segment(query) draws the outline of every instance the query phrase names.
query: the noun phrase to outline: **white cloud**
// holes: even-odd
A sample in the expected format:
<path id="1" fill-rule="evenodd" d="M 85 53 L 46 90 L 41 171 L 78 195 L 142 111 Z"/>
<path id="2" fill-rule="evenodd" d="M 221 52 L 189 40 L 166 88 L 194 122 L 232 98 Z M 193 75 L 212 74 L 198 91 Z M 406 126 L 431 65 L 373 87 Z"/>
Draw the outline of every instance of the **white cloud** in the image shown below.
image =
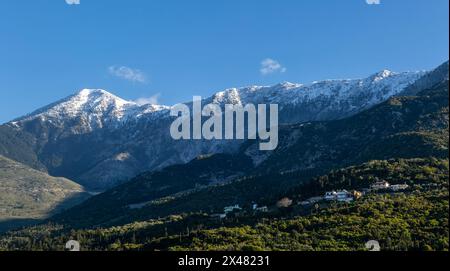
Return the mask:
<path id="1" fill-rule="evenodd" d="M 141 71 L 137 69 L 133 69 L 125 66 L 112 66 L 108 68 L 109 73 L 117 77 L 134 82 L 144 83 L 148 82 L 145 74 Z"/>
<path id="2" fill-rule="evenodd" d="M 69 5 L 79 5 L 80 4 L 80 0 L 65 0 L 65 2 Z"/>
<path id="3" fill-rule="evenodd" d="M 134 101 L 136 103 L 139 105 L 152 104 L 154 105 L 159 104 L 158 100 L 159 102 L 160 93 L 159 93 L 147 98 L 140 98 Z"/>
<path id="4" fill-rule="evenodd" d="M 284 67 L 277 61 L 270 58 L 266 58 L 268 59 L 264 59 L 261 63 L 261 66 L 260 71 L 262 75 L 266 75 L 278 72 L 281 73 L 283 73 L 287 71 L 288 70 Z"/>
<path id="5" fill-rule="evenodd" d="M 366 0 L 366 3 L 370 5 L 375 5 L 373 4 L 377 5 L 381 4 L 381 0 Z"/>

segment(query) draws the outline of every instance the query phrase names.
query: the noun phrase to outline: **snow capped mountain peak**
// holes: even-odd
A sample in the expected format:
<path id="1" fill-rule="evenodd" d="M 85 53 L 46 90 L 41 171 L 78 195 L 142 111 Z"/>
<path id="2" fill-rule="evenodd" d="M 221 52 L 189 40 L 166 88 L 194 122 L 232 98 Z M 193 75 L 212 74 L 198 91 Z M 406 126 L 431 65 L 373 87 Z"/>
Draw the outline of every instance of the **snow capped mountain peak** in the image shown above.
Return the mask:
<path id="1" fill-rule="evenodd" d="M 392 76 L 396 75 L 398 73 L 395 73 L 389 70 L 385 69 L 369 77 L 372 81 L 379 81 Z"/>
<path id="2" fill-rule="evenodd" d="M 385 69 L 381 71 L 377 74 L 382 77 L 387 77 L 395 73 L 389 70 Z"/>
<path id="3" fill-rule="evenodd" d="M 221 105 L 230 104 L 236 104 L 245 105 L 250 103 L 257 104 L 279 104 L 279 109 L 301 107 L 302 115 L 295 116 L 294 121 L 330 119 L 336 111 L 343 117 L 386 100 L 390 97 L 398 94 L 422 76 L 425 72 L 415 72 L 395 73 L 388 70 L 383 70 L 365 79 L 329 80 L 319 81 L 308 84 L 300 84 L 285 82 L 271 86 L 251 86 L 240 88 L 230 88 L 219 92 L 204 100 L 204 104 L 213 103 Z M 36 120 L 53 125 L 67 127 L 71 131 L 75 129 L 77 134 L 82 126 L 81 132 L 89 132 L 98 128 L 118 128 L 128 121 L 134 122 L 144 118 L 153 122 L 162 117 L 168 118 L 167 111 L 170 107 L 160 105 L 142 104 L 132 101 L 128 101 L 114 95 L 103 89 L 82 89 L 73 95 L 47 106 L 13 122 L 14 126 L 20 127 L 22 122 L 26 122 Z"/>
<path id="4" fill-rule="evenodd" d="M 38 110 L 24 117 L 15 120 L 13 124 L 30 121 L 37 119 L 57 125 L 69 120 L 76 120 L 83 123 L 88 127 L 88 131 L 94 128 L 100 128 L 105 126 L 105 124 L 120 121 L 129 115 L 128 112 L 139 106 L 134 103 L 124 100 L 102 89 L 82 89 L 74 94 Z"/>
<path id="5" fill-rule="evenodd" d="M 289 90 L 289 89 L 293 89 L 298 88 L 304 85 L 300 84 L 289 82 L 286 81 L 286 82 L 281 83 L 274 86 L 276 87 Z"/>
<path id="6" fill-rule="evenodd" d="M 120 114 L 121 112 L 126 110 L 127 108 L 136 106 L 136 104 L 122 99 L 104 90 L 98 89 L 84 89 L 69 97 L 58 102 L 47 111 L 55 113 L 58 115 L 62 114 L 68 116 L 78 116 L 87 113 L 99 114 L 108 112 Z"/>
<path id="7" fill-rule="evenodd" d="M 348 108 L 367 108 L 377 103 L 384 101 L 390 97 L 398 94 L 408 86 L 424 75 L 424 72 L 411 72 L 397 73 L 387 70 L 383 70 L 375 74 L 364 79 L 349 79 L 316 81 L 309 84 L 298 84 L 289 82 L 285 82 L 270 86 L 255 86 L 240 88 L 231 88 L 217 93 L 210 99 L 206 101 L 222 105 L 227 103 L 236 104 L 259 103 L 265 104 L 270 103 L 280 104 L 280 108 L 287 105 L 295 105 L 322 102 L 336 109 L 344 104 L 348 104 Z"/>
<path id="8" fill-rule="evenodd" d="M 65 123 L 72 123 L 69 125 L 78 125 L 85 126 L 81 132 L 89 132 L 94 129 L 107 127 L 116 128 L 121 124 L 129 120 L 133 120 L 150 114 L 168 109 L 169 107 L 158 105 L 152 105 L 148 104 L 142 105 L 132 101 L 128 101 L 116 96 L 105 90 L 101 89 L 82 89 L 74 94 L 31 113 L 21 118 L 14 120 L 11 124 L 17 128 L 22 123 L 37 120 L 59 126 L 65 126 Z"/>
<path id="9" fill-rule="evenodd" d="M 232 88 L 216 93 L 212 98 L 212 102 L 218 104 L 223 104 L 227 103 L 236 104 L 241 104 L 241 99 L 240 94 L 241 96 L 241 90 L 236 88 Z"/>
<path id="10" fill-rule="evenodd" d="M 82 89 L 76 93 L 76 95 L 87 96 L 93 94 L 107 94 L 105 95 L 111 94 L 105 90 L 101 89 Z"/>
<path id="11" fill-rule="evenodd" d="M 123 100 L 119 97 L 118 97 L 111 93 L 103 89 L 91 89 L 85 88 L 87 89 L 81 89 L 81 90 L 76 92 L 73 96 L 93 97 L 108 97 L 120 100 Z"/>
<path id="12" fill-rule="evenodd" d="M 118 106 L 131 105 L 135 105 L 135 103 L 124 100 L 123 99 L 112 94 L 105 90 L 101 89 L 82 89 L 82 90 L 78 92 L 74 95 L 72 96 L 71 100 L 75 100 L 87 102 L 102 103 L 113 103 Z"/>

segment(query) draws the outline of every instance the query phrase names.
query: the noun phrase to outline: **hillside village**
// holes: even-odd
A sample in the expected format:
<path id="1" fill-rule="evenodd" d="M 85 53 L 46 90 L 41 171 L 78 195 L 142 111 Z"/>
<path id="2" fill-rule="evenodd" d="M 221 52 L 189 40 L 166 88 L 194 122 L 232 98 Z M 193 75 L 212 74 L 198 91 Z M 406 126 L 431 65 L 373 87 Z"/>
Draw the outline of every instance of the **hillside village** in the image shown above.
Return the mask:
<path id="1" fill-rule="evenodd" d="M 397 192 L 407 190 L 410 186 L 406 184 L 396 185 L 392 185 L 386 181 L 377 181 L 368 188 L 362 190 L 361 192 L 354 190 L 350 192 L 346 190 L 342 190 L 326 192 L 324 196 L 313 197 L 299 203 L 301 205 L 309 205 L 317 203 L 321 201 L 351 202 L 358 200 L 365 195 L 369 193 L 388 192 Z"/>
<path id="2" fill-rule="evenodd" d="M 314 204 L 335 202 L 342 203 L 350 203 L 359 200 L 366 195 L 372 193 L 394 193 L 408 190 L 410 185 L 404 184 L 391 185 L 388 181 L 381 180 L 374 183 L 368 188 L 362 189 L 362 191 L 355 191 L 357 190 L 348 191 L 344 189 L 342 190 L 324 192 L 326 193 L 321 196 L 314 196 L 302 201 L 298 201 L 295 205 L 294 201 L 286 197 L 279 200 L 276 204 L 271 207 L 265 206 L 260 206 L 254 202 L 250 208 L 246 208 L 242 207 L 238 204 L 230 206 L 224 207 L 223 213 L 216 213 L 211 215 L 211 218 L 222 220 L 231 217 L 237 217 L 246 215 L 250 213 L 254 215 L 273 212 L 279 209 L 288 208 L 294 206 L 310 207 Z"/>

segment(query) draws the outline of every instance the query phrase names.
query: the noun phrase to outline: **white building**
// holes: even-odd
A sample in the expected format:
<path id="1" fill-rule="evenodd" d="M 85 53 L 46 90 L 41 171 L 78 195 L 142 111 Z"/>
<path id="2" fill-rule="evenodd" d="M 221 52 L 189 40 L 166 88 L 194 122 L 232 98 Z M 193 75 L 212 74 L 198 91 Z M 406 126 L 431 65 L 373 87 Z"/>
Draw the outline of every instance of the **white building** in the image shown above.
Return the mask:
<path id="1" fill-rule="evenodd" d="M 337 201 L 342 202 L 350 202 L 354 200 L 353 195 L 349 192 L 347 190 L 337 191 Z"/>
<path id="2" fill-rule="evenodd" d="M 387 189 L 391 186 L 390 185 L 387 181 L 379 181 L 377 182 L 371 186 L 371 189 L 374 190 L 380 190 Z"/>
<path id="3" fill-rule="evenodd" d="M 329 201 L 350 202 L 354 200 L 353 195 L 349 192 L 346 190 L 339 190 L 341 191 L 336 191 L 326 192 L 324 199 L 328 201 Z"/>
<path id="4" fill-rule="evenodd" d="M 337 194 L 337 192 L 336 191 L 332 191 L 330 192 L 326 192 L 325 197 L 324 195 L 324 199 L 328 201 L 332 201 L 336 200 Z"/>

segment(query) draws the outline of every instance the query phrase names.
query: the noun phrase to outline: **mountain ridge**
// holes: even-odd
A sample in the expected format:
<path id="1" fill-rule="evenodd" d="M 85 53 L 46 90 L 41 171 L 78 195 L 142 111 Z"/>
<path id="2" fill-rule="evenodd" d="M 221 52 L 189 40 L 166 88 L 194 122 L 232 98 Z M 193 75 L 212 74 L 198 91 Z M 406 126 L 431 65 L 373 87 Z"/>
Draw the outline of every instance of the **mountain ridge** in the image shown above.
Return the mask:
<path id="1" fill-rule="evenodd" d="M 108 111 L 106 107 L 113 105 L 120 111 L 125 111 L 129 108 L 132 113 L 143 114 L 140 112 L 134 112 L 140 109 L 145 112 L 149 104 L 145 105 L 140 105 L 135 102 L 125 100 L 103 89 L 83 89 L 71 95 L 41 108 L 34 111 L 24 116 L 20 117 L 8 122 L 14 126 L 21 122 L 48 115 L 52 116 L 52 112 L 58 114 L 58 110 L 62 110 L 60 117 L 76 117 L 81 112 L 95 113 L 95 111 Z M 236 88 L 231 88 L 220 91 L 205 99 L 205 101 L 211 100 L 215 103 L 221 103 L 219 96 L 228 96 L 228 103 L 237 103 L 237 101 L 233 101 L 231 97 L 233 92 L 243 93 L 247 97 L 251 92 L 255 93 L 269 90 L 270 91 L 274 90 L 279 91 L 288 90 L 293 92 L 297 91 L 296 95 L 309 94 L 315 96 L 325 94 L 328 89 L 314 88 L 316 86 L 331 84 L 346 84 L 353 82 L 355 85 L 363 83 L 374 83 L 386 79 L 393 79 L 394 83 L 398 79 L 400 85 L 409 85 L 422 76 L 427 72 L 408 72 L 396 73 L 385 69 L 366 78 L 358 79 L 332 79 L 317 81 L 307 84 L 302 84 L 286 82 L 277 84 L 272 86 L 251 86 Z M 171 108 L 170 106 L 151 104 L 155 108 L 155 112 L 157 111 Z M 125 112 L 117 112 L 118 121 L 122 118 Z M 88 103 L 90 105 L 82 110 L 76 110 Z M 404 88 L 400 87 L 394 92 L 398 92 Z M 245 102 L 251 102 L 256 98 L 252 98 Z M 104 108 L 96 108 L 98 104 Z M 66 116 L 62 113 L 68 113 Z M 386 84 L 391 86 L 391 83 Z"/>
<path id="2" fill-rule="evenodd" d="M 215 153 L 234 153 L 238 151 L 242 141 L 210 141 L 202 140 L 194 142 L 176 141 L 171 138 L 169 128 L 173 119 L 169 115 L 169 107 L 154 105 L 139 106 L 132 102 L 126 101 L 103 91 L 84 90 L 84 96 L 95 93 L 94 97 L 106 97 L 99 100 L 92 99 L 88 112 L 77 111 L 80 107 L 76 101 L 69 111 L 62 110 L 61 116 L 67 114 L 69 118 L 59 117 L 60 113 L 43 115 L 41 111 L 36 111 L 38 115 L 18 119 L 5 125 L 24 138 L 30 138 L 26 144 L 33 150 L 39 164 L 53 176 L 63 176 L 76 181 L 91 190 L 102 191 L 121 183 L 145 171 L 162 169 L 170 165 L 187 163 L 200 155 Z M 401 93 L 406 88 L 424 76 L 434 72 L 417 72 L 395 73 L 385 70 L 363 79 L 343 80 L 326 80 L 305 85 L 289 83 L 284 83 L 268 87 L 251 86 L 238 89 L 234 88 L 219 92 L 203 100 L 203 104 L 214 103 L 222 106 L 226 103 L 242 104 L 251 103 L 259 104 L 278 103 L 280 108 L 280 123 L 291 124 L 313 121 L 340 119 L 356 114 Z M 0 133 L 0 154 L 17 159 L 21 155 L 14 155 L 14 150 L 6 144 L 3 153 Z M 28 162 L 32 158 L 28 158 L 18 162 Z M 51 107 L 58 106 L 52 103 Z"/>

